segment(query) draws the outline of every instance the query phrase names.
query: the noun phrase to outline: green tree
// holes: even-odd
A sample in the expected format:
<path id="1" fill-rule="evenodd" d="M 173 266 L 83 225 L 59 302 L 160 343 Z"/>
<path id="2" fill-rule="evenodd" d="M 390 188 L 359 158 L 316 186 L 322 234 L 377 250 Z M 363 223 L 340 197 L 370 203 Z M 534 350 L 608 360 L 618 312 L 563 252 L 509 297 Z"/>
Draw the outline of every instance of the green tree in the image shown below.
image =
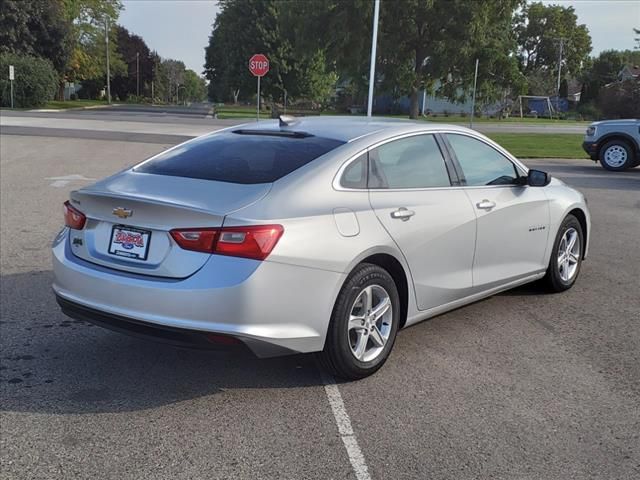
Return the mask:
<path id="1" fill-rule="evenodd" d="M 287 81 L 287 74 L 292 70 L 292 49 L 291 44 L 280 31 L 279 16 L 281 8 L 286 8 L 289 4 L 273 0 L 219 0 L 220 12 L 216 18 L 206 51 L 205 74 L 210 83 L 209 90 L 210 98 L 217 100 L 241 96 L 245 98 L 252 96 L 256 89 L 256 78 L 252 76 L 248 70 L 248 61 L 253 54 L 260 53 L 267 55 L 270 61 L 270 72 L 260 81 L 263 95 L 279 98 L 285 88 L 294 89 L 296 83 Z M 260 21 L 247 22 L 247 18 L 260 19 Z"/>
<path id="2" fill-rule="evenodd" d="M 179 90 L 181 102 L 183 100 L 187 102 L 201 102 L 205 100 L 207 95 L 207 90 L 205 81 L 197 73 L 190 69 L 184 71 L 183 84 L 183 88 Z"/>
<path id="3" fill-rule="evenodd" d="M 347 80 L 355 102 L 364 102 L 367 95 L 372 31 L 373 5 L 371 0 L 307 0 L 298 2 L 289 2 L 281 17 L 284 24 L 282 30 L 291 35 L 295 58 L 304 59 L 304 63 L 313 62 L 313 58 L 308 58 L 309 52 L 323 51 L 328 72 L 336 72 L 343 80 Z"/>
<path id="4" fill-rule="evenodd" d="M 117 50 L 117 39 L 116 24 L 119 14 L 123 7 L 120 0 L 63 0 L 65 18 L 72 23 L 72 40 L 73 48 L 70 60 L 67 65 L 66 74 L 69 81 L 80 81 L 90 79 L 106 78 L 106 51 L 105 33 L 106 25 L 109 24 L 109 46 L 110 70 L 111 76 L 124 74 L 127 69 L 126 65 Z"/>
<path id="5" fill-rule="evenodd" d="M 604 86 L 618 81 L 619 74 L 625 65 L 637 65 L 640 61 L 640 52 L 629 50 L 620 51 L 614 50 L 607 50 L 600 53 L 598 57 L 591 58 L 580 76 L 583 86 L 581 98 L 581 103 L 585 103 L 599 98 L 600 92 Z"/>
<path id="6" fill-rule="evenodd" d="M 121 99 L 137 95 L 138 81 L 138 72 L 140 77 L 139 82 L 140 96 L 150 95 L 150 89 L 153 73 L 154 63 L 150 50 L 142 38 L 137 35 L 131 33 L 124 27 L 118 25 L 115 27 L 116 35 L 115 39 L 117 51 L 124 62 L 127 68 L 125 72 L 115 75 L 112 81 L 112 93 Z"/>
<path id="7" fill-rule="evenodd" d="M 154 76 L 155 94 L 155 99 L 165 103 L 177 103 L 184 86 L 185 74 L 186 67 L 182 61 L 171 59 L 162 59 L 154 52 L 155 72 Z"/>
<path id="8" fill-rule="evenodd" d="M 410 98 L 410 118 L 418 118 L 418 97 L 420 89 L 424 88 L 453 100 L 465 100 L 473 81 L 475 59 L 479 58 L 479 90 L 487 97 L 498 97 L 500 90 L 521 83 L 515 60 L 509 54 L 514 45 L 510 27 L 514 11 L 519 4 L 519 0 L 498 0 L 491 2 L 468 2 L 463 0 L 439 1 L 409 0 L 382 2 L 379 64 L 385 90 L 397 88 L 401 94 L 408 94 Z M 496 90 L 495 85 L 503 87 Z"/>
<path id="9" fill-rule="evenodd" d="M 325 107 L 334 95 L 338 76 L 335 70 L 331 70 L 327 65 L 324 51 L 318 50 L 315 54 L 311 55 L 304 63 L 301 79 L 300 91 L 319 108 Z"/>
<path id="10" fill-rule="evenodd" d="M 587 27 L 583 24 L 578 24 L 574 8 L 557 5 L 546 5 L 538 2 L 523 5 L 520 12 L 516 17 L 515 30 L 519 52 L 519 57 L 523 72 L 527 75 L 537 72 L 544 72 L 549 75 L 558 71 L 559 51 L 562 44 L 562 66 L 565 71 L 573 75 L 577 74 L 586 61 L 591 50 L 591 40 Z"/>
<path id="11" fill-rule="evenodd" d="M 60 0 L 31 0 L 27 1 L 11 0 L 0 0 L 0 52 L 9 52 L 46 58 L 51 62 L 58 73 L 62 76 L 71 52 L 71 22 L 66 19 L 64 15 L 63 5 Z"/>
<path id="12" fill-rule="evenodd" d="M 605 118 L 640 118 L 640 82 L 633 80 L 628 80 L 623 82 L 619 82 L 601 91 L 597 104 Z"/>
<path id="13" fill-rule="evenodd" d="M 209 97 L 216 100 L 251 96 L 255 88 L 255 79 L 247 73 L 247 62 L 252 53 L 266 53 L 271 59 L 271 70 L 262 83 L 264 93 L 276 99 L 285 88 L 290 96 L 316 98 L 321 90 L 325 100 L 329 85 L 335 85 L 337 75 L 349 82 L 356 99 L 363 99 L 367 90 L 373 6 L 370 0 L 307 0 L 303 2 L 268 0 L 222 0 L 206 52 L 205 70 L 209 83 Z M 384 0 L 381 9 L 378 64 L 378 84 L 384 90 L 410 96 L 412 117 L 417 116 L 418 92 L 424 86 L 441 95 L 457 100 L 465 99 L 472 83 L 475 57 L 480 59 L 479 99 L 486 102 L 503 97 L 508 90 L 521 91 L 524 82 L 514 55 L 515 43 L 511 28 L 513 13 L 522 0 L 497 0 L 493 2 L 414 0 Z M 260 22 L 247 22 L 246 18 L 261 18 Z M 313 82 L 308 78 L 313 71 Z M 451 77 L 451 82 L 441 81 Z"/>

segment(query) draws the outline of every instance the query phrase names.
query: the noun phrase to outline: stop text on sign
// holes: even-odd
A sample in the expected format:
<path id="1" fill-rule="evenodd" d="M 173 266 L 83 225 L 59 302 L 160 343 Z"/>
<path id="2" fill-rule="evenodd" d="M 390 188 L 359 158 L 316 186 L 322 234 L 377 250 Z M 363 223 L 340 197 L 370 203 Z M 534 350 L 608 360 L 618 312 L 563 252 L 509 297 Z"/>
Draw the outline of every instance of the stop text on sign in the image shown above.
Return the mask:
<path id="1" fill-rule="evenodd" d="M 265 55 L 261 54 L 255 54 L 250 58 L 249 63 L 249 69 L 251 73 L 255 76 L 260 77 L 264 76 L 269 70 L 269 60 Z"/>

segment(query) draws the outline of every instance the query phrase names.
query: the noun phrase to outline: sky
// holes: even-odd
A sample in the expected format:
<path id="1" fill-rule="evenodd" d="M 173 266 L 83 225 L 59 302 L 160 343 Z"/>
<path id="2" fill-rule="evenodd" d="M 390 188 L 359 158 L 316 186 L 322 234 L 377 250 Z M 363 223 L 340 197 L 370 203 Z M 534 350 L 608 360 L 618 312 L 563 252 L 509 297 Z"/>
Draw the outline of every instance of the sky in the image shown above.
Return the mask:
<path id="1" fill-rule="evenodd" d="M 119 23 L 132 32 L 142 37 L 150 48 L 157 51 L 164 58 L 172 58 L 183 61 L 187 67 L 201 74 L 203 70 L 204 58 L 204 51 L 218 9 L 216 0 L 123 0 L 124 10 L 120 16 Z M 543 3 L 574 7 L 580 23 L 586 24 L 592 38 L 593 56 L 606 49 L 633 49 L 634 45 L 632 28 L 640 28 L 640 0 L 543 0 Z"/>
<path id="2" fill-rule="evenodd" d="M 202 74 L 204 62 L 204 49 L 208 44 L 212 26 L 218 11 L 217 1 L 213 0 L 123 0 L 124 9 L 121 13 L 118 23 L 137 35 L 142 37 L 151 50 L 156 50 L 162 58 L 171 58 L 183 61 L 187 68 L 194 70 L 197 74 Z"/>

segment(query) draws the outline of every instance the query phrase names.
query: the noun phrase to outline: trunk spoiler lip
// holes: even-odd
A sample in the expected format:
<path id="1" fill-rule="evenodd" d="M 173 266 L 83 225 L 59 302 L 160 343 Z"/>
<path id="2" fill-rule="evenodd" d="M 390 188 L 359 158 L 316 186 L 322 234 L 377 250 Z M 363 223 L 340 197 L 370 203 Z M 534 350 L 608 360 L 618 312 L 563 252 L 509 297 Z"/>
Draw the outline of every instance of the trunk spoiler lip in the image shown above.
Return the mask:
<path id="1" fill-rule="evenodd" d="M 98 196 L 104 198 L 109 198 L 128 201 L 137 201 L 162 206 L 167 206 L 181 208 L 195 211 L 200 213 L 209 214 L 213 214 L 221 216 L 226 214 L 189 203 L 181 203 L 177 201 L 172 201 L 162 200 L 152 196 L 120 194 L 121 193 L 98 190 L 81 189 L 71 192 L 71 197 L 75 204 L 82 205 L 81 200 L 74 198 L 74 195 L 83 195 Z"/>
<path id="2" fill-rule="evenodd" d="M 169 200 L 150 195 L 140 194 L 127 194 L 105 189 L 99 189 L 92 186 L 75 190 L 70 193 L 70 198 L 73 203 L 78 205 L 82 205 L 82 201 L 76 197 L 85 195 L 96 196 L 103 198 L 111 198 L 126 201 L 139 201 L 159 206 L 163 206 L 186 209 L 203 214 L 216 215 L 223 217 L 227 216 L 257 203 L 262 200 L 270 193 L 273 188 L 273 183 L 261 184 L 267 187 L 261 195 L 251 201 L 236 208 L 221 210 L 216 210 L 188 201 L 184 202 L 177 199 L 173 200 Z"/>

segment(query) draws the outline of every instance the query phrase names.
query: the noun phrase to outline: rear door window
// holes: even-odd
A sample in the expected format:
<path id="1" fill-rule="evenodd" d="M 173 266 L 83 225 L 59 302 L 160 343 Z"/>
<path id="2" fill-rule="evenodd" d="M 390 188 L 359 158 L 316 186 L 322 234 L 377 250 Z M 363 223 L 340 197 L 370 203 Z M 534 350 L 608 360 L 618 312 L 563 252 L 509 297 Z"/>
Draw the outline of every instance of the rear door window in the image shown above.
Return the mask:
<path id="1" fill-rule="evenodd" d="M 433 135 L 429 134 L 423 134 L 392 141 L 382 145 L 371 152 L 369 164 L 369 188 L 394 189 L 417 188 L 447 187 L 451 184 L 444 158 Z"/>
<path id="2" fill-rule="evenodd" d="M 308 135 L 253 134 L 226 132 L 200 138 L 166 152 L 134 168 L 135 172 L 201 179 L 243 184 L 271 183 L 281 178 L 343 144 L 343 141 Z"/>

